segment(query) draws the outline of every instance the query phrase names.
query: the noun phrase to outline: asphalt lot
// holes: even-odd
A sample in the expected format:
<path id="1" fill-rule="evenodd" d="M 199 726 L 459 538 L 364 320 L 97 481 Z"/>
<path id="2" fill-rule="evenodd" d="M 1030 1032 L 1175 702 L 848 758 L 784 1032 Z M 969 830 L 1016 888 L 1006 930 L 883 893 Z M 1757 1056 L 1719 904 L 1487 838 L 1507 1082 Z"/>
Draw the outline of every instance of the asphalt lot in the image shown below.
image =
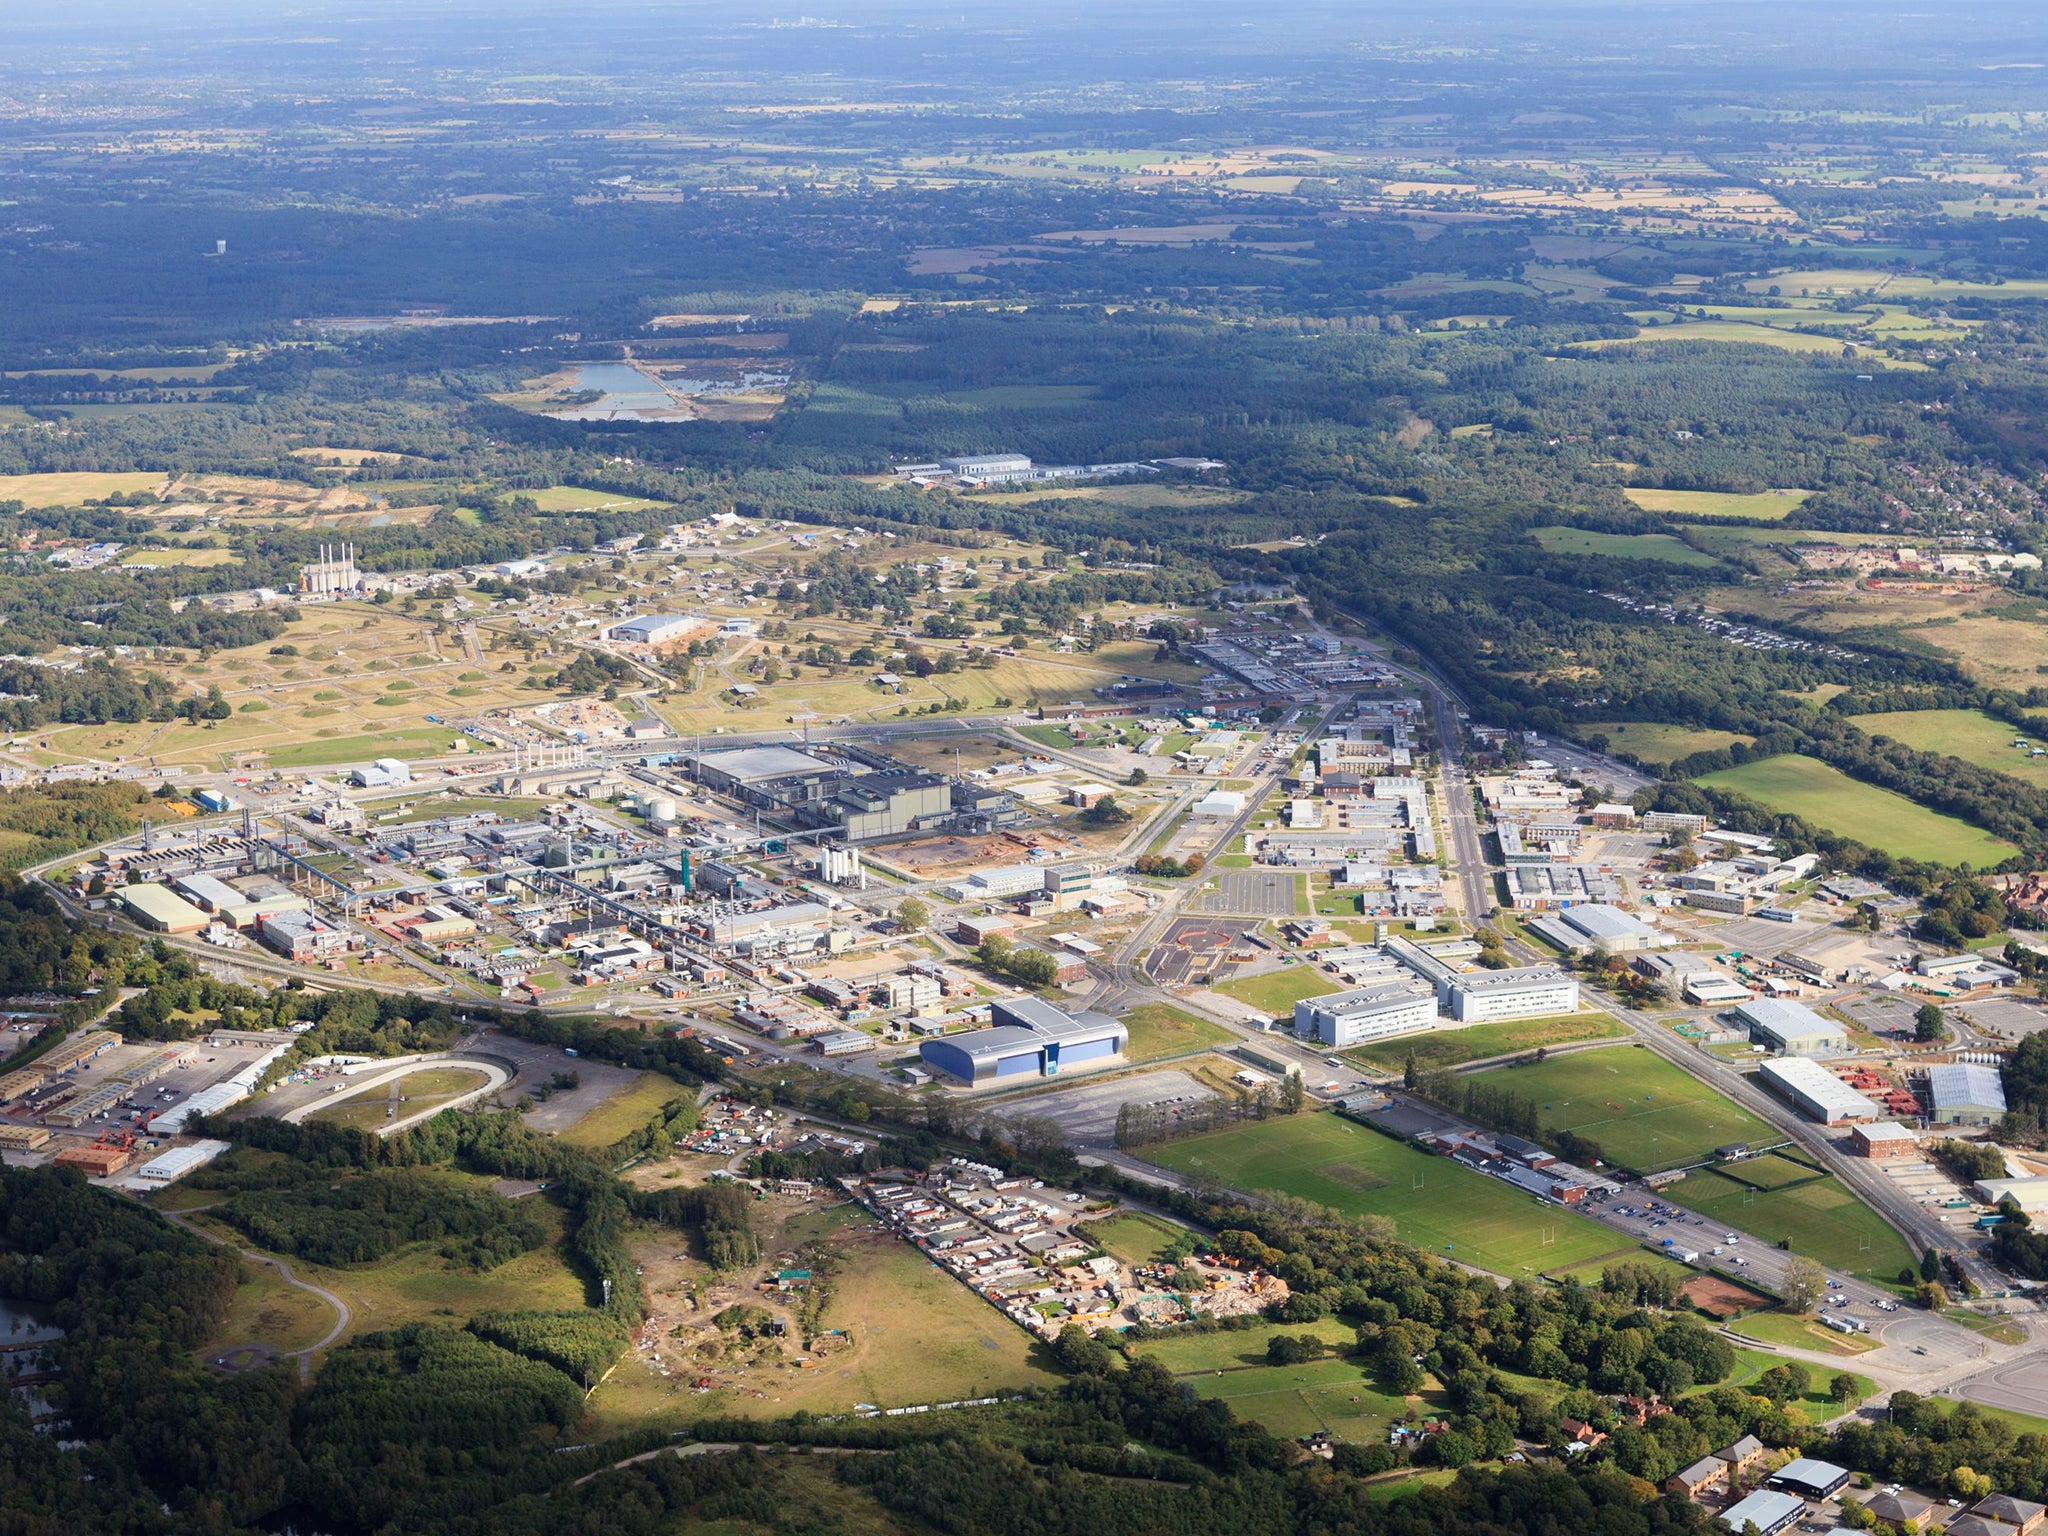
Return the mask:
<path id="1" fill-rule="evenodd" d="M 2007 998 L 1992 998 L 1958 1005 L 1953 1011 L 1961 1014 L 1973 1024 L 2015 1039 L 2048 1030 L 2048 1009 Z"/>
<path id="2" fill-rule="evenodd" d="M 1134 1075 L 1015 1100 L 1005 1105 L 1004 1112 L 1045 1118 L 1057 1122 L 1076 1145 L 1112 1146 L 1118 1110 L 1126 1103 L 1155 1104 L 1180 1097 L 1190 1101 L 1216 1097 L 1212 1090 L 1184 1071 L 1165 1070 Z"/>
<path id="3" fill-rule="evenodd" d="M 1176 918 L 1146 958 L 1145 969 L 1162 985 L 1171 987 L 1190 984 L 1195 976 L 1223 971 L 1229 949 L 1242 944 L 1249 925 L 1199 918 Z"/>
<path id="4" fill-rule="evenodd" d="M 1217 890 L 1197 895 L 1188 905 L 1190 911 L 1237 914 L 1264 917 L 1290 917 L 1295 915 L 1296 875 L 1293 871 L 1227 870 L 1219 873 Z"/>

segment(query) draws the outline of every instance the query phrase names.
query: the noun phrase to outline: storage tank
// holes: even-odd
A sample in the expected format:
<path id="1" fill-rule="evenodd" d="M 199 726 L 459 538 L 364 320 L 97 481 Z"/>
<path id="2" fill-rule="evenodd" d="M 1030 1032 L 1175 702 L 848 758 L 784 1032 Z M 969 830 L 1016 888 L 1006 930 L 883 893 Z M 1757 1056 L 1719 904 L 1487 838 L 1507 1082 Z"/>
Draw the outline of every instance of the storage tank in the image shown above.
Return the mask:
<path id="1" fill-rule="evenodd" d="M 642 796 L 642 807 L 645 814 L 650 821 L 662 823 L 674 823 L 678 818 L 678 802 L 673 796 L 665 795 Z"/>

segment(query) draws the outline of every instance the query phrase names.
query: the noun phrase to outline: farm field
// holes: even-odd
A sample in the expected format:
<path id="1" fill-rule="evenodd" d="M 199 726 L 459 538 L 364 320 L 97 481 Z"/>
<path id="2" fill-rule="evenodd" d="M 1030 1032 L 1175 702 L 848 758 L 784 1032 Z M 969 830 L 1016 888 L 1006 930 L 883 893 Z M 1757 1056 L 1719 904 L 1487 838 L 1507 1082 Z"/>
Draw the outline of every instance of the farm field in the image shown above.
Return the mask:
<path id="1" fill-rule="evenodd" d="M 1237 978 L 1216 984 L 1212 989 L 1246 1004 L 1273 1014 L 1288 1012 L 1297 1001 L 1338 991 L 1342 986 L 1335 978 L 1305 962 L 1298 962 L 1293 966 L 1257 975 Z"/>
<path id="2" fill-rule="evenodd" d="M 1829 1175 L 1816 1174 L 1806 1181 L 1763 1190 L 1738 1180 L 1748 1164 L 1725 1169 L 1708 1169 L 1693 1173 L 1663 1191 L 1664 1198 L 1771 1242 L 1787 1240 L 1792 1250 L 1835 1268 L 1883 1283 L 1894 1282 L 1900 1270 L 1917 1262 L 1904 1243 L 1880 1218 Z"/>
<path id="3" fill-rule="evenodd" d="M 1646 764 L 1665 764 L 1697 752 L 1723 749 L 1739 741 L 1747 746 L 1754 738 L 1734 732 L 1693 728 L 1658 722 L 1597 722 L 1588 724 L 1576 732 L 1582 738 L 1595 734 L 1605 735 L 1611 749 L 1627 751 Z"/>
<path id="4" fill-rule="evenodd" d="M 595 510 L 618 511 L 644 510 L 662 504 L 647 499 L 605 491 L 591 490 L 572 485 L 563 485 L 518 493 L 530 497 L 541 511 L 558 513 Z"/>
<path id="5" fill-rule="evenodd" d="M 1891 791 L 1863 783 L 1818 760 L 1798 754 L 1783 754 L 1702 776 L 1700 783 L 1738 792 L 1774 810 L 1797 815 L 1825 829 L 1902 857 L 1951 864 L 1967 862 L 1981 868 L 1999 863 L 2015 851 L 2012 845 L 1956 818 L 1937 813 Z"/>
<path id="6" fill-rule="evenodd" d="M 1202 1171 L 1240 1189 L 1276 1191 L 1312 1200 L 1350 1216 L 1379 1215 L 1392 1220 L 1398 1239 L 1506 1275 L 1546 1272 L 1636 1250 L 1633 1245 L 1584 1218 L 1547 1206 L 1503 1183 L 1328 1113 L 1304 1113 L 1195 1137 L 1148 1150 L 1147 1159 L 1184 1173 Z"/>
<path id="7" fill-rule="evenodd" d="M 1787 516 L 1811 495 L 1810 491 L 1796 489 L 1776 490 L 1745 494 L 1707 491 L 1628 488 L 1623 494 L 1637 506 L 1647 511 L 1698 517 L 1722 517 L 1777 521 Z"/>
<path id="8" fill-rule="evenodd" d="M 1650 560 L 1693 567 L 1714 567 L 1719 563 L 1713 556 L 1693 548 L 1672 534 L 1613 534 L 1566 527 L 1548 527 L 1532 530 L 1532 535 L 1548 553 L 1595 556 L 1621 559 Z"/>
<path id="9" fill-rule="evenodd" d="M 1620 1038 L 1627 1035 L 1627 1028 L 1610 1015 L 1596 1012 L 1546 1019 L 1504 1021 L 1455 1029 L 1441 1029 L 1422 1035 L 1382 1042 L 1345 1053 L 1348 1059 L 1386 1071 L 1401 1071 L 1411 1057 L 1421 1069 L 1451 1066 L 1495 1056 L 1582 1041 Z"/>
<path id="10" fill-rule="evenodd" d="M 557 1139 L 578 1147 L 606 1148 L 643 1127 L 672 1100 L 690 1097 L 692 1091 L 659 1074 L 646 1072 L 559 1133 Z"/>
<path id="11" fill-rule="evenodd" d="M 1133 1009 L 1121 1016 L 1130 1036 L 1127 1057 L 1131 1062 L 1143 1062 L 1229 1042 L 1236 1037 L 1222 1026 L 1166 1004 L 1148 1003 Z"/>
<path id="12" fill-rule="evenodd" d="M 2048 758 L 2033 758 L 2011 743 L 2027 734 L 1980 710 L 1933 709 L 1929 710 L 1883 712 L 1852 717 L 1859 728 L 1871 735 L 1885 735 L 1916 749 L 1949 755 L 2039 786 L 2048 787 Z"/>
<path id="13" fill-rule="evenodd" d="M 1664 324 L 1643 324 L 1637 336 L 1570 343 L 1571 348 L 1604 349 L 1659 343 L 1690 342 L 1746 343 L 1774 346 L 1789 352 L 1840 355 L 1845 344 L 1839 339 L 1742 322 L 1688 320 Z M 1881 363 L 1883 359 L 1872 353 L 1867 360 Z"/>
<path id="14" fill-rule="evenodd" d="M 1772 1139 L 1767 1125 L 1647 1049 L 1619 1046 L 1527 1065 L 1502 1066 L 1485 1072 L 1484 1081 L 1537 1101 L 1545 1131 L 1569 1130 L 1597 1142 L 1609 1160 L 1638 1173 L 1652 1171 L 1696 1160 L 1729 1141 L 1755 1143 Z"/>
<path id="15" fill-rule="evenodd" d="M 167 476 L 154 472 L 52 472 L 0 476 L 0 501 L 18 500 L 30 509 L 80 505 L 88 498 L 97 499 L 116 494 L 156 493 L 165 485 Z"/>

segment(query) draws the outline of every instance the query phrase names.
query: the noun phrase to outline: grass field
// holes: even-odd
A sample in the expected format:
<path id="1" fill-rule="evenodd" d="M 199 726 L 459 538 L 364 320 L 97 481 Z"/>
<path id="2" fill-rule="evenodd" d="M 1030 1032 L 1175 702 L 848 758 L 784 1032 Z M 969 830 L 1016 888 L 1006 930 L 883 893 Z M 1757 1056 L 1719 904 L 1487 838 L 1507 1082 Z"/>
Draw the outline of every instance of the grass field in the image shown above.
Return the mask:
<path id="1" fill-rule="evenodd" d="M 271 1265 L 244 1261 L 240 1280 L 226 1316 L 203 1353 L 217 1356 L 246 1345 L 260 1345 L 279 1351 L 303 1349 L 318 1343 L 333 1325 L 336 1315 L 330 1305 L 312 1293 L 287 1284 Z"/>
<path id="2" fill-rule="evenodd" d="M 1128 1060 L 1142 1062 L 1225 1043 L 1236 1038 L 1222 1026 L 1166 1004 L 1142 1004 L 1121 1016 L 1129 1033 Z"/>
<path id="3" fill-rule="evenodd" d="M 1327 1359 L 1290 1366 L 1258 1365 L 1187 1377 L 1184 1384 L 1200 1396 L 1226 1402 L 1238 1418 L 1255 1421 L 1277 1436 L 1295 1438 L 1322 1430 L 1341 1440 L 1361 1444 L 1384 1440 L 1388 1426 L 1406 1411 L 1402 1400 L 1376 1391 L 1355 1361 Z M 1229 1334 L 1222 1337 L 1241 1342 L 1253 1334 Z"/>
<path id="4" fill-rule="evenodd" d="M 1716 1146 L 1737 1141 L 1754 1143 L 1773 1139 L 1766 1124 L 1645 1048 L 1618 1047 L 1579 1053 L 1539 1063 L 1496 1068 L 1484 1073 L 1485 1081 L 1537 1101 L 1545 1130 L 1571 1130 L 1599 1143 L 1609 1160 L 1636 1172 L 1653 1171 L 1708 1156 Z"/>
<path id="5" fill-rule="evenodd" d="M 1810 1372 L 1810 1387 L 1806 1394 L 1787 1403 L 1788 1409 L 1810 1424 L 1822 1424 L 1841 1416 L 1848 1407 L 1828 1396 L 1828 1384 L 1839 1368 L 1800 1361 Z M 1768 1370 L 1787 1361 L 1785 1357 L 1765 1351 L 1737 1347 L 1736 1366 L 1727 1381 L 1715 1385 L 1749 1387 Z M 1870 1379 L 1852 1371 L 1862 1399 L 1868 1400 L 1880 1390 Z M 1699 1391 L 1713 1391 L 1713 1386 L 1704 1386 Z"/>
<path id="6" fill-rule="evenodd" d="M 1967 862 L 1980 868 L 1998 864 L 2015 851 L 2012 845 L 1958 819 L 1934 812 L 1896 793 L 1860 782 L 1816 759 L 1797 754 L 1782 754 L 1703 776 L 1699 783 L 1738 792 L 1774 810 L 1795 814 L 1822 828 L 1899 856 L 1947 864 Z"/>
<path id="7" fill-rule="evenodd" d="M 1277 1191 L 1312 1200 L 1350 1216 L 1378 1215 L 1391 1219 L 1401 1240 L 1508 1276 L 1570 1267 L 1635 1248 L 1584 1217 L 1544 1206 L 1506 1184 L 1328 1113 L 1295 1115 L 1174 1142 L 1147 1152 L 1150 1160 L 1185 1173 L 1202 1172 L 1240 1189 Z"/>
<path id="8" fill-rule="evenodd" d="M 1623 494 L 1637 506 L 1647 511 L 1698 517 L 1724 517 L 1774 521 L 1781 520 L 1805 501 L 1812 493 L 1801 489 L 1785 489 L 1751 493 L 1732 493 L 1651 488 L 1627 488 Z"/>
<path id="9" fill-rule="evenodd" d="M 1894 1282 L 1899 1271 L 1917 1261 L 1896 1233 L 1832 1177 L 1816 1173 L 1810 1181 L 1761 1191 L 1737 1179 L 1748 1165 L 1737 1164 L 1727 1170 L 1709 1169 L 1693 1173 L 1663 1191 L 1665 1199 L 1746 1231 L 1767 1242 L 1788 1241 L 1791 1250 L 1838 1269 L 1884 1283 Z"/>
<path id="10" fill-rule="evenodd" d="M 1888 736 L 1918 750 L 1949 755 L 2039 786 L 2048 787 L 2048 758 L 2030 758 L 2026 750 L 2012 746 L 2013 741 L 2027 736 L 2005 722 L 1978 710 L 1933 709 L 1867 714 L 1853 717 L 1857 726 L 1868 734 Z"/>
<path id="11" fill-rule="evenodd" d="M 1713 556 L 1692 548 L 1674 535 L 1660 533 L 1632 535 L 1613 534 L 1566 527 L 1548 527 L 1532 530 L 1532 535 L 1548 553 L 1639 560 L 1652 560 L 1685 566 L 1712 567 L 1720 564 Z"/>
<path id="12" fill-rule="evenodd" d="M 644 510 L 662 504 L 651 500 L 610 492 L 591 490 L 571 485 L 564 485 L 543 489 L 516 493 L 531 497 L 541 511 L 561 513 L 593 510 L 624 511 Z"/>
<path id="13" fill-rule="evenodd" d="M 1348 1059 L 1387 1071 L 1400 1071 L 1411 1056 L 1420 1068 L 1445 1067 L 1511 1053 L 1581 1041 L 1625 1037 L 1628 1028 L 1606 1013 L 1585 1013 L 1550 1019 L 1516 1020 L 1451 1029 L 1441 1029 L 1425 1034 L 1381 1043 L 1346 1053 Z"/>
<path id="14" fill-rule="evenodd" d="M 87 499 L 141 491 L 154 493 L 164 486 L 167 477 L 160 473 L 88 472 L 0 475 L 0 500 L 18 500 L 30 509 L 80 505 Z"/>
<path id="15" fill-rule="evenodd" d="M 307 1118 L 364 1130 L 376 1130 L 395 1117 L 386 1112 L 395 1107 L 398 1117 L 406 1117 L 448 1102 L 489 1082 L 486 1073 L 466 1067 L 425 1068 L 405 1075 L 380 1088 L 368 1090 L 329 1108 L 317 1110 Z"/>
<path id="16" fill-rule="evenodd" d="M 1785 1312 L 1764 1312 L 1741 1318 L 1729 1324 L 1731 1331 L 1762 1342 L 1850 1357 L 1861 1354 L 1878 1347 L 1876 1341 L 1852 1338 L 1823 1327 L 1809 1315 L 1797 1315 Z"/>
<path id="17" fill-rule="evenodd" d="M 643 1073 L 639 1078 L 605 1100 L 559 1134 L 557 1139 L 576 1146 L 591 1148 L 607 1147 L 644 1126 L 670 1101 L 691 1096 L 691 1092 L 670 1079 L 653 1073 Z"/>
<path id="18" fill-rule="evenodd" d="M 766 1395 L 726 1390 L 699 1395 L 628 1360 L 590 1399 L 593 1426 L 602 1435 L 643 1427 L 652 1419 L 680 1424 L 710 1414 L 777 1418 L 799 1410 L 843 1413 L 859 1402 L 888 1406 L 956 1400 L 1000 1391 L 1057 1385 L 1061 1379 L 1041 1345 L 908 1244 L 880 1231 L 870 1218 L 850 1209 L 825 1225 L 842 1264 L 824 1320 L 827 1326 L 846 1329 L 851 1341 L 833 1350 L 818 1369 L 777 1371 L 761 1379 Z"/>
<path id="19" fill-rule="evenodd" d="M 1291 966 L 1271 972 L 1229 980 L 1218 984 L 1211 989 L 1274 1015 L 1290 1012 L 1295 1002 L 1341 990 L 1341 982 L 1303 961 Z"/>
<path id="20" fill-rule="evenodd" d="M 1733 732 L 1692 728 L 1657 722 L 1594 722 L 1575 731 L 1581 738 L 1593 734 L 1606 735 L 1611 749 L 1629 752 L 1644 763 L 1662 765 L 1700 751 L 1723 749 L 1737 742 L 1747 745 L 1753 738 Z"/>
<path id="21" fill-rule="evenodd" d="M 1170 1221 L 1141 1212 L 1123 1212 L 1086 1225 L 1076 1230 L 1112 1255 L 1130 1264 L 1148 1264 L 1156 1261 L 1184 1230 Z"/>
<path id="22" fill-rule="evenodd" d="M 1844 342 L 1835 338 L 1739 321 L 1692 320 L 1642 326 L 1637 337 L 1568 343 L 1574 349 L 1600 350 L 1655 343 L 1691 342 L 1745 343 L 1771 346 L 1790 352 L 1842 355 Z M 1858 351 L 1858 365 L 1901 367 L 1900 363 L 1877 352 Z"/>

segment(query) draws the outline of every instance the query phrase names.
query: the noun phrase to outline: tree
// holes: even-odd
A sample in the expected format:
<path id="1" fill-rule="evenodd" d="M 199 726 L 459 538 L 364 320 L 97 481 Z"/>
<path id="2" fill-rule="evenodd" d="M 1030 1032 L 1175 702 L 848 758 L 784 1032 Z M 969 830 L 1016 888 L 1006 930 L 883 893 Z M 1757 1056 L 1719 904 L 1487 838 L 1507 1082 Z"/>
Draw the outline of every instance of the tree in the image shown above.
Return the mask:
<path id="1" fill-rule="evenodd" d="M 1780 1406 L 1790 1400 L 1804 1396 L 1811 1387 L 1811 1373 L 1805 1366 L 1796 1362 L 1786 1362 L 1768 1369 L 1757 1380 L 1756 1391 Z"/>
<path id="2" fill-rule="evenodd" d="M 1781 1290 L 1786 1307 L 1799 1312 L 1809 1311 L 1818 1306 L 1826 1293 L 1826 1274 L 1819 1263 L 1807 1257 L 1794 1257 L 1786 1264 Z"/>
<path id="3" fill-rule="evenodd" d="M 1125 781 L 1126 785 L 1134 787 L 1146 784 L 1149 780 L 1149 776 L 1146 770 L 1140 767 L 1132 769 Z"/>
<path id="4" fill-rule="evenodd" d="M 1852 1373 L 1840 1372 L 1832 1377 L 1829 1384 L 1829 1393 L 1831 1398 L 1847 1407 L 1853 1406 L 1854 1402 L 1860 1397 L 1860 1386 L 1857 1378 Z"/>
<path id="5" fill-rule="evenodd" d="M 898 907 L 895 915 L 897 924 L 905 930 L 911 932 L 920 931 L 929 925 L 930 915 L 928 905 L 920 898 L 913 896 L 905 899 Z"/>
<path id="6" fill-rule="evenodd" d="M 1929 1246 L 1924 1252 L 1919 1267 L 1919 1276 L 1922 1281 L 1932 1282 L 1938 1279 L 1941 1273 L 1941 1262 L 1937 1251 Z"/>
<path id="7" fill-rule="evenodd" d="M 1925 1003 L 1917 1009 L 1915 1017 L 1917 1039 L 1924 1042 L 1938 1041 L 1946 1035 L 1945 1017 L 1942 1008 L 1932 1003 Z"/>

